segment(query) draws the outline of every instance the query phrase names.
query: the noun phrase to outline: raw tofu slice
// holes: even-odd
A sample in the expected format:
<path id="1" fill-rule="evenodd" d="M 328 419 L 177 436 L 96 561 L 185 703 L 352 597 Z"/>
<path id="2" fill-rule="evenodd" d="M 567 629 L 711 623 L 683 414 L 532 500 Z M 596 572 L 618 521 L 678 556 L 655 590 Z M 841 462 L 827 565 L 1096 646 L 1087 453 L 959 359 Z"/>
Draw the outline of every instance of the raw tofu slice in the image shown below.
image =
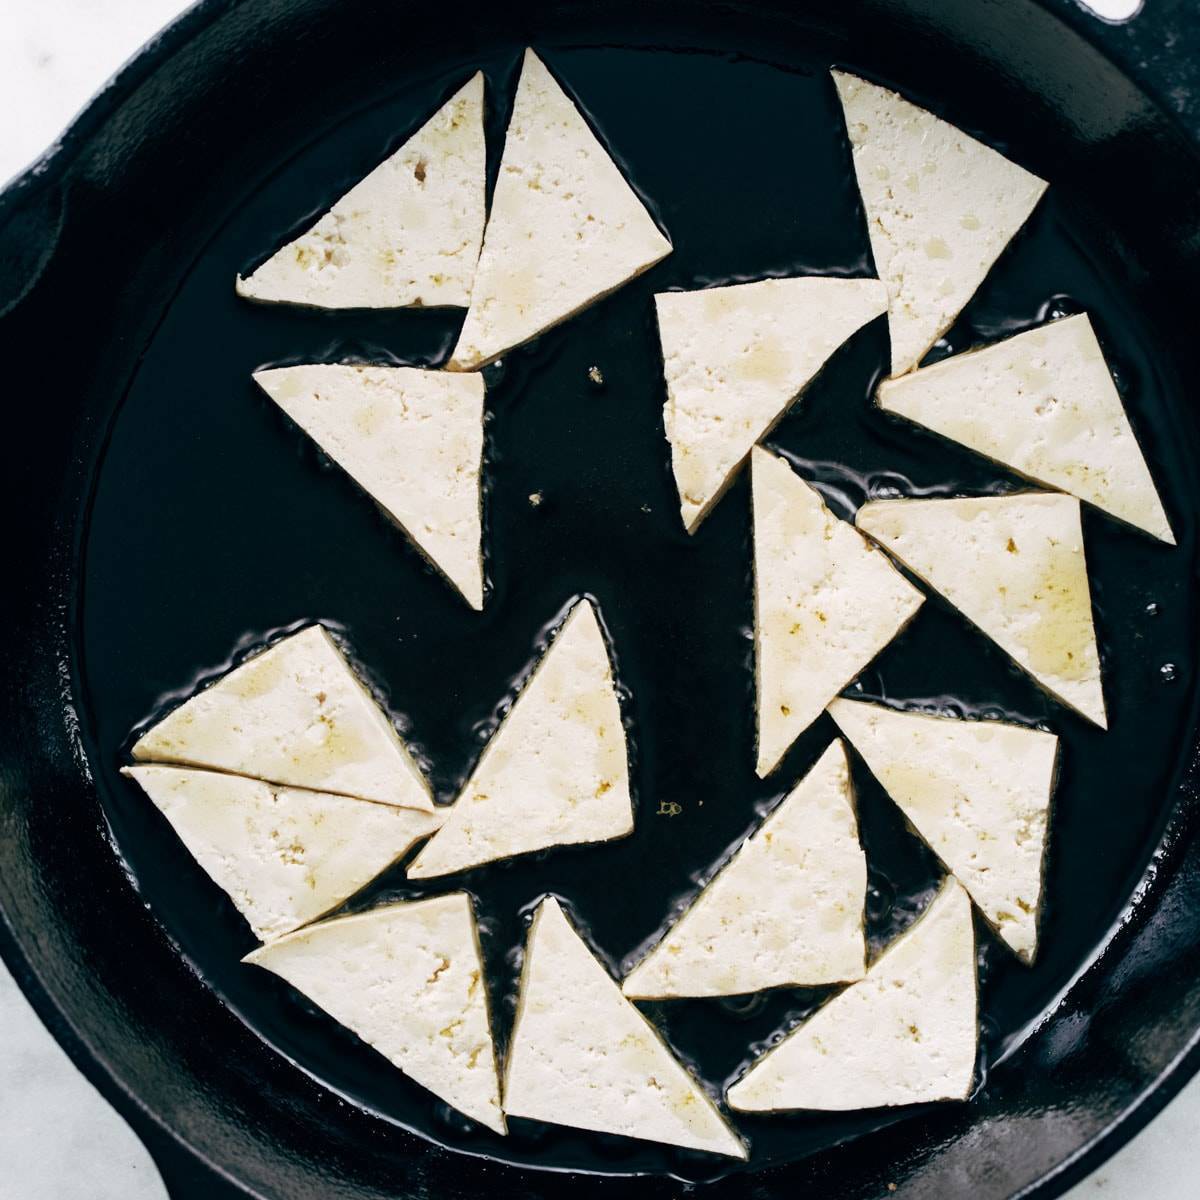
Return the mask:
<path id="1" fill-rule="evenodd" d="M 488 745 L 441 828 L 407 869 L 409 878 L 429 878 L 551 846 L 609 840 L 627 835 L 634 828 L 625 734 L 606 645 L 592 604 L 584 598 L 575 605 Z"/>
<path id="2" fill-rule="evenodd" d="M 723 493 L 754 444 L 766 436 L 830 357 L 855 331 L 887 310 L 887 290 L 879 280 L 804 277 L 776 279 L 696 291 L 663 293 L 655 296 L 667 388 L 664 417 L 685 528 L 692 533 Z"/>
<path id="3" fill-rule="evenodd" d="M 950 325 L 984 279 L 996 259 L 1030 215 L 1048 184 L 944 121 L 886 89 L 836 70 L 833 74 L 843 109 L 877 272 L 888 286 L 893 375 L 901 375 L 915 366 Z"/>
<path id="4" fill-rule="evenodd" d="M 471 302 L 449 369 L 474 371 L 612 292 L 666 256 L 672 247 L 573 103 L 533 51 L 527 49 L 506 139 Z"/>
<path id="5" fill-rule="evenodd" d="M 373 497 L 476 610 L 483 608 L 480 474 L 483 449 L 483 378 L 410 368 L 345 365 L 303 365 L 259 371 L 253 376 L 258 384 L 341 467 Z"/>
<path id="6" fill-rule="evenodd" d="M 867 875 L 866 860 L 860 845 L 846 755 L 841 741 L 834 741 L 810 771 L 706 887 L 659 944 L 625 979 L 622 990 L 629 997 L 658 999 L 749 993 L 780 986 L 803 986 L 857 980 L 864 976 L 866 951 L 863 922 Z"/>
<path id="7" fill-rule="evenodd" d="M 756 1062 L 727 1092 L 728 1104 L 739 1111 L 823 1110 L 840 1111 L 967 1098 L 973 1083 L 978 1037 L 975 946 L 970 903 L 961 886 L 951 878 L 917 921 L 895 940 L 869 969 L 866 978 L 837 995 Z"/>
<path id="8" fill-rule="evenodd" d="M 227 893 L 261 942 L 266 942 L 315 920 L 342 903 L 438 827 L 439 815 L 324 793 L 274 786 L 249 778 L 217 772 L 165 766 L 137 766 L 122 771 L 141 786 L 209 876 Z"/>
<path id="9" fill-rule="evenodd" d="M 323 627 L 315 624 L 279 641 L 194 695 L 145 732 L 132 748 L 133 759 L 216 769 L 277 784 L 335 793 L 432 813 L 429 789 L 393 726 L 359 681 Z"/>
<path id="10" fill-rule="evenodd" d="M 1050 802 L 1056 774 L 1058 738 L 1048 732 L 992 721 L 969 721 L 896 710 L 873 704 L 837 699 L 829 707 L 830 714 L 917 831 L 962 884 L 994 930 L 1024 961 L 1031 962 L 1036 952 L 1042 887 L 1042 868 Z"/>
<path id="11" fill-rule="evenodd" d="M 880 407 L 927 427 L 1017 471 L 1036 482 L 1067 492 L 1169 543 L 1176 541 L 1087 314 L 1078 314 L 1025 332 L 991 346 L 956 356 L 881 385 L 876 396 Z"/>
<path id="12" fill-rule="evenodd" d="M 498 1133 L 507 1133 L 499 1098 L 498 1075 L 475 918 L 469 896 L 460 892 L 423 900 L 394 904 L 351 916 L 337 918 L 287 936 L 248 955 L 244 961 L 264 968 L 280 976 L 418 1083 L 461 1112 Z"/>
<path id="13" fill-rule="evenodd" d="M 574 930 L 554 897 L 545 899 L 535 915 L 526 948 L 519 1003 L 506 1069 L 504 1104 L 507 1115 L 680 1146 L 745 1159 L 746 1149 L 702 1088 L 673 1055 L 655 1028 L 621 993 L 620 988 Z"/>
<path id="14" fill-rule="evenodd" d="M 758 730 L 757 773 L 769 775 L 795 739 L 810 725 L 842 688 L 849 684 L 910 620 L 925 598 L 860 533 L 832 514 L 816 491 L 795 474 L 784 460 L 758 447 L 752 453 L 752 491 L 754 535 L 755 635 Z"/>
<path id="15" fill-rule="evenodd" d="M 477 73 L 398 150 L 350 190 L 305 233 L 281 249 L 246 278 L 238 277 L 237 292 L 250 299 L 333 309 L 420 306 L 466 306 L 469 302 L 484 229 L 486 165 L 483 123 L 483 74 Z"/>
<path id="16" fill-rule="evenodd" d="M 858 526 L 889 549 L 906 566 L 948 600 L 1051 693 L 1102 728 L 1107 727 L 1078 500 L 1064 495 L 1030 493 L 998 497 L 890 500 L 867 503 L 857 513 Z"/>

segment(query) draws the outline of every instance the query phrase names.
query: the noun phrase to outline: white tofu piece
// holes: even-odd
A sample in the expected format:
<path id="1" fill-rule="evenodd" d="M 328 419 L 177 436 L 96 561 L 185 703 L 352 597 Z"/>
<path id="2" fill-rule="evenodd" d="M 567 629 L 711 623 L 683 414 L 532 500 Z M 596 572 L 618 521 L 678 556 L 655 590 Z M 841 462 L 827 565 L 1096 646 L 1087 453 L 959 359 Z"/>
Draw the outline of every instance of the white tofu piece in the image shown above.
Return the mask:
<path id="1" fill-rule="evenodd" d="M 867 874 L 866 859 L 859 842 L 852 789 L 843 743 L 835 739 L 807 775 L 743 844 L 657 945 L 627 976 L 621 990 L 630 998 L 649 999 L 746 994 L 776 987 L 805 986 L 862 979 L 865 972 L 866 948 L 863 927 Z"/>
<path id="2" fill-rule="evenodd" d="M 1042 869 L 1050 803 L 1056 775 L 1058 738 L 1047 732 L 989 720 L 963 720 L 902 711 L 868 703 L 837 699 L 828 708 L 829 713 L 919 834 L 963 885 L 994 931 L 1024 962 L 1032 962 L 1036 952 L 1043 881 Z"/>
<path id="3" fill-rule="evenodd" d="M 174 709 L 142 735 L 131 750 L 134 760 L 216 769 L 276 784 L 329 792 L 432 813 L 429 788 L 390 721 L 358 679 L 324 628 L 315 624 L 285 638 L 251 658 Z"/>
<path id="4" fill-rule="evenodd" d="M 469 309 L 448 369 L 474 371 L 612 292 L 666 256 L 672 247 L 574 104 L 533 51 L 526 50 Z"/>
<path id="5" fill-rule="evenodd" d="M 440 825 L 440 815 L 331 794 L 273 786 L 254 779 L 217 772 L 165 766 L 135 766 L 122 772 L 138 783 L 171 824 L 196 861 L 230 897 L 261 942 L 267 942 L 323 916 L 359 890 Z"/>
<path id="6" fill-rule="evenodd" d="M 408 878 L 429 878 L 552 846 L 610 840 L 627 835 L 634 828 L 625 732 L 606 646 L 594 608 L 586 598 L 575 605 L 485 749 L 456 802 L 449 809 L 443 825 L 408 868 Z"/>
<path id="7" fill-rule="evenodd" d="M 961 886 L 951 877 L 915 923 L 888 946 L 863 979 L 837 995 L 762 1056 L 728 1091 L 726 1100 L 734 1110 L 761 1112 L 792 1110 L 842 1111 L 967 1098 L 973 1082 L 978 1036 L 975 942 L 970 902 Z"/>
<path id="8" fill-rule="evenodd" d="M 696 291 L 660 293 L 655 298 L 667 389 L 664 417 L 684 525 L 692 533 L 722 495 L 754 445 L 770 432 L 835 350 L 865 324 L 887 311 L 887 290 L 879 280 L 803 277 L 776 279 Z"/>
<path id="9" fill-rule="evenodd" d="M 619 987 L 570 924 L 556 900 L 548 896 L 535 914 L 526 947 L 518 1010 L 506 1065 L 504 1104 L 507 1115 L 663 1143 L 745 1159 L 746 1149 L 704 1090 L 674 1056 L 656 1029 L 622 994 Z"/>
<path id="10" fill-rule="evenodd" d="M 1052 694 L 1104 729 L 1107 725 L 1082 534 L 1079 501 L 1071 496 L 1043 493 L 1024 493 L 998 497 L 884 500 L 866 503 L 857 513 L 857 526 L 882 544 L 922 580 L 935 589 Z"/>
<path id="11" fill-rule="evenodd" d="M 1017 471 L 1033 481 L 1071 494 L 1173 545 L 1175 541 L 1152 478 L 1087 315 L 1079 314 L 1027 331 L 987 347 L 961 354 L 878 387 L 878 406 L 931 429 Z"/>
<path id="12" fill-rule="evenodd" d="M 917 365 L 979 287 L 997 258 L 1028 218 L 1048 184 L 949 124 L 888 90 L 846 73 L 832 72 L 842 104 L 876 269 L 888 288 L 893 375 L 901 375 Z"/>
<path id="13" fill-rule="evenodd" d="M 791 744 L 911 619 L 925 598 L 855 528 L 833 516 L 816 490 L 796 475 L 784 460 L 756 446 L 752 453 L 752 492 L 754 537 L 755 637 L 758 729 L 757 772 L 762 777 L 773 771 Z"/>
<path id="14" fill-rule="evenodd" d="M 499 1100 L 498 1074 L 476 924 L 470 898 L 463 892 L 397 904 L 327 921 L 287 936 L 248 955 L 243 961 L 273 971 L 378 1052 L 405 1074 L 468 1117 L 501 1134 L 507 1131 Z"/>
<path id="15" fill-rule="evenodd" d="M 482 463 L 484 382 L 480 375 L 459 375 L 413 368 L 312 364 L 258 371 L 253 377 L 266 393 L 399 524 L 409 538 L 477 611 L 483 607 L 483 590 L 480 471 Z"/>
<path id="16" fill-rule="evenodd" d="M 237 277 L 238 294 L 257 301 L 278 302 L 329 309 L 458 306 L 469 304 L 485 224 L 486 156 L 483 123 L 484 81 L 478 72 L 403 145 L 334 204 L 309 230 L 284 246 L 246 278 Z"/>

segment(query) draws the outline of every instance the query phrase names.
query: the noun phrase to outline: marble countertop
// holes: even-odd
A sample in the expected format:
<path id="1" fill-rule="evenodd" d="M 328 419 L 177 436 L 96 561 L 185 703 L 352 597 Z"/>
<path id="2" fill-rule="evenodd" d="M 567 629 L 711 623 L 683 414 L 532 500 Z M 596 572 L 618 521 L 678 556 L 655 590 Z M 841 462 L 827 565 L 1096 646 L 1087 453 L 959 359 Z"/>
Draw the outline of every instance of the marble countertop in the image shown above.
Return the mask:
<path id="1" fill-rule="evenodd" d="M 166 1192 L 154 1166 L 139 1141 L 77 1071 L 38 1020 L 5 969 L 0 965 L 0 1168 L 6 1200 L 165 1200 Z M 85 102 L 128 56 L 187 6 L 178 0 L 3 0 L 4 36 L 0 40 L 0 181 L 11 178 L 42 153 Z M 1195 1174 L 1200 1158 L 1192 1137 L 1200 1124 L 1200 1082 L 1198 1078 L 1137 1138 L 1069 1194 L 1069 1200 L 1143 1200 L 1188 1200 L 1196 1194 Z M 1093 0 L 1089 6 L 1112 20 L 1136 11 L 1142 0 Z"/>

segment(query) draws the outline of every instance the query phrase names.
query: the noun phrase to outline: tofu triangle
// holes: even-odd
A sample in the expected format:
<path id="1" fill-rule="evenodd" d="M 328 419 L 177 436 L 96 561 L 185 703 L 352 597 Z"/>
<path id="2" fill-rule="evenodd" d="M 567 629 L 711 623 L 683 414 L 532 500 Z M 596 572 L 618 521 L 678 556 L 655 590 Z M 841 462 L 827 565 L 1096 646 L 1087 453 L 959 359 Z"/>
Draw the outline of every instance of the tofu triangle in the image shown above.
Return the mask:
<path id="1" fill-rule="evenodd" d="M 860 845 L 846 755 L 841 741 L 835 741 L 794 789 L 743 844 L 650 953 L 627 975 L 621 990 L 631 998 L 655 999 L 752 993 L 770 988 L 805 986 L 862 979 L 865 969 L 864 909 L 867 881 L 866 860 Z"/>
<path id="2" fill-rule="evenodd" d="M 422 900 L 394 904 L 350 916 L 336 918 L 289 935 L 248 955 L 245 962 L 267 969 L 285 980 L 416 1082 L 470 1118 L 503 1135 L 507 1130 L 499 1102 L 498 1075 L 474 911 L 467 895 L 461 892 Z"/>
<path id="3" fill-rule="evenodd" d="M 666 256 L 672 247 L 574 104 L 533 51 L 526 50 L 470 305 L 449 369 L 476 370 L 605 296 Z"/>
<path id="4" fill-rule="evenodd" d="M 953 719 L 897 710 L 874 704 L 837 699 L 828 707 L 831 716 L 918 833 L 963 885 L 997 935 L 1027 963 L 1036 953 L 1043 881 L 1042 870 L 1050 804 L 1056 774 L 1058 739 L 1051 733 L 995 721 Z"/>
<path id="5" fill-rule="evenodd" d="M 835 518 L 817 493 L 778 456 L 756 447 L 752 453 L 752 485 L 755 599 L 755 636 L 758 730 L 757 771 L 761 777 L 773 771 L 794 740 L 811 724 L 843 687 L 850 683 L 911 619 L 924 598 L 854 527 Z"/>
<path id="6" fill-rule="evenodd" d="M 1044 181 L 944 121 L 886 89 L 837 70 L 832 74 L 843 109 L 876 269 L 888 289 L 893 375 L 901 375 L 917 365 L 976 291 L 997 258 L 1030 215 L 1047 186 Z"/>
<path id="7" fill-rule="evenodd" d="M 704 1090 L 674 1056 L 656 1029 L 630 1002 L 571 925 L 555 898 L 545 898 L 535 915 L 526 947 L 518 1009 L 506 1065 L 504 1105 L 508 1115 L 743 1158 L 747 1151 Z"/>
<path id="8" fill-rule="evenodd" d="M 972 1086 L 978 1042 L 975 945 L 970 902 L 960 885 L 950 877 L 916 922 L 890 944 L 863 979 L 838 994 L 759 1059 L 728 1091 L 727 1101 L 734 1110 L 753 1112 L 796 1110 L 843 1111 L 967 1098 Z"/>
<path id="9" fill-rule="evenodd" d="M 625 732 L 604 636 L 591 602 L 584 598 L 575 605 L 490 741 L 440 829 L 408 868 L 408 878 L 429 878 L 557 845 L 603 841 L 627 835 L 633 826 Z"/>
<path id="10" fill-rule="evenodd" d="M 1045 493 L 1025 493 L 999 497 L 889 500 L 868 503 L 857 512 L 857 525 L 943 596 L 1053 695 L 1104 729 L 1107 725 L 1078 502 L 1074 497 Z"/>
<path id="11" fill-rule="evenodd" d="M 430 812 L 434 810 L 428 787 L 390 721 L 368 693 L 322 626 L 315 624 L 278 641 L 192 696 L 145 732 L 131 749 L 134 760 L 214 769 L 259 779 L 269 783 L 334 793 Z"/>
<path id="12" fill-rule="evenodd" d="M 320 918 L 355 893 L 437 828 L 440 818 L 435 814 L 325 793 L 275 786 L 250 778 L 197 769 L 152 765 L 125 768 L 123 774 L 136 781 L 167 819 L 200 866 L 226 892 L 261 941 L 266 942 Z"/>
<path id="13" fill-rule="evenodd" d="M 465 306 L 469 301 L 483 234 L 485 211 L 486 157 L 483 125 L 484 77 L 478 72 L 402 146 L 338 200 L 311 228 L 283 247 L 236 285 L 238 293 L 250 299 L 330 309 Z"/>
<path id="14" fill-rule="evenodd" d="M 408 537 L 477 611 L 483 607 L 483 578 L 481 554 L 481 484 L 484 384 L 482 377 L 403 367 L 311 364 L 263 370 L 253 376 L 261 388 L 398 523 Z"/>
<path id="15" fill-rule="evenodd" d="M 1066 492 L 1170 544 L 1175 541 L 1154 483 L 1087 314 L 1078 314 L 1035 328 L 985 348 L 964 353 L 880 385 L 876 398 L 880 408 L 904 417 L 1010 467 L 1035 482 Z"/>
<path id="16" fill-rule="evenodd" d="M 692 533 L 727 487 L 755 443 L 766 436 L 820 370 L 832 353 L 861 327 L 887 310 L 887 290 L 879 280 L 802 277 L 754 282 L 687 292 L 660 293 L 655 298 L 667 389 L 664 417 L 684 525 Z"/>

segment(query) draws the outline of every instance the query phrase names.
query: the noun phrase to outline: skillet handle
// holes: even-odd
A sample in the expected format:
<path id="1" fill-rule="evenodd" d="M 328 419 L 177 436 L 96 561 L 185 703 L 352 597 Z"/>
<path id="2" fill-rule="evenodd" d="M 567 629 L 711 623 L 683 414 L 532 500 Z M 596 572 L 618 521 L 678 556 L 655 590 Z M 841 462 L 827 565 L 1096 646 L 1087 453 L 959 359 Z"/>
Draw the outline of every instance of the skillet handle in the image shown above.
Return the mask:
<path id="1" fill-rule="evenodd" d="M 0 196 L 0 319 L 16 307 L 33 288 L 44 273 L 56 250 L 62 229 L 65 205 L 62 185 L 27 176 Z"/>
<path id="2" fill-rule="evenodd" d="M 149 1152 L 159 1172 L 169 1200 L 251 1200 L 248 1192 L 222 1176 L 156 1126 L 147 1121 L 142 1114 L 125 1115 Z"/>
<path id="3" fill-rule="evenodd" d="M 169 1200 L 248 1200 L 248 1193 L 193 1160 L 185 1162 L 183 1154 L 179 1153 L 179 1161 L 164 1169 L 163 1159 L 157 1155 L 152 1156 L 159 1169 Z"/>

